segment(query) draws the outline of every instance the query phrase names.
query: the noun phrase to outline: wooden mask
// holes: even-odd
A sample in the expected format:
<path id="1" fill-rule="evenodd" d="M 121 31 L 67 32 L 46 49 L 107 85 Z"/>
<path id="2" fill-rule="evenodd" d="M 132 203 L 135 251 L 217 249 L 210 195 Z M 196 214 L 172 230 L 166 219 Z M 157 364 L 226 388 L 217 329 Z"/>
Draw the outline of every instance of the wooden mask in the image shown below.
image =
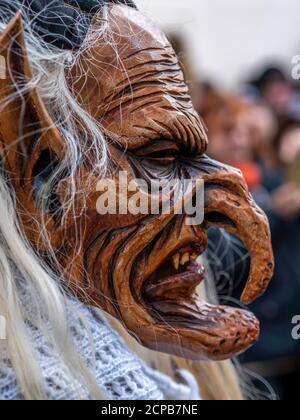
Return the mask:
<path id="1" fill-rule="evenodd" d="M 0 38 L 0 52 L 7 62 L 6 78 L 0 81 L 0 100 L 3 104 L 8 96 L 15 93 L 14 100 L 0 110 L 0 148 L 2 160 L 17 198 L 17 212 L 22 226 L 33 247 L 41 254 L 47 254 L 47 249 L 40 241 L 40 224 L 45 223 L 61 266 L 66 270 L 65 280 L 75 293 L 86 302 L 95 304 L 122 322 L 125 328 L 144 345 L 152 349 L 191 359 L 219 360 L 238 355 L 254 343 L 259 336 L 259 323 L 251 313 L 234 308 L 210 305 L 198 297 L 196 288 L 205 276 L 194 258 L 204 252 L 207 244 L 207 230 L 213 226 L 220 227 L 238 235 L 244 242 L 251 256 L 250 276 L 242 296 L 242 302 L 248 304 L 264 293 L 272 276 L 274 265 L 267 219 L 251 198 L 239 171 L 211 160 L 205 154 L 207 143 L 206 131 L 192 104 L 177 57 L 163 32 L 139 12 L 125 6 L 114 5 L 109 8 L 108 28 L 84 49 L 76 63 L 66 76 L 70 88 L 80 103 L 100 124 L 107 139 L 110 155 L 109 177 L 111 181 L 117 180 L 120 171 L 126 172 L 129 180 L 138 178 L 147 181 L 182 179 L 203 180 L 205 187 L 205 219 L 200 225 L 188 225 L 186 214 L 114 214 L 100 215 L 97 209 L 98 192 L 96 186 L 100 176 L 89 176 L 93 155 L 92 151 L 88 163 L 83 161 L 75 179 L 57 179 L 53 191 L 55 205 L 62 208 L 60 216 L 50 205 L 42 211 L 37 202 L 37 189 L 44 183 L 45 171 L 48 175 L 55 163 L 63 159 L 65 151 L 64 140 L 52 122 L 36 89 L 23 96 L 18 88 L 20 75 L 28 81 L 32 76 L 25 49 L 21 15 L 16 15 Z M 76 194 L 72 210 L 63 210 L 64 190 L 71 181 L 85 194 Z M 94 32 L 103 22 L 96 19 L 91 28 Z M 170 207 L 175 208 L 177 203 L 174 197 Z M 79 247 L 77 234 L 81 231 Z M 152 191 L 143 191 L 146 197 Z M 36 137 L 35 132 L 43 133 Z"/>

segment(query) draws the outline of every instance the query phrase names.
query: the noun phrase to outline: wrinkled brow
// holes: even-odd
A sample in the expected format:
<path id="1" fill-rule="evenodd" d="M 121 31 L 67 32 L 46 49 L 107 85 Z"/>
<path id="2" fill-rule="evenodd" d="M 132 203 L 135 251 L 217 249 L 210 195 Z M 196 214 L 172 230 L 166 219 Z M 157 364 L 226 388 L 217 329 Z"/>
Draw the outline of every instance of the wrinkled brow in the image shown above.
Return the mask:
<path id="1" fill-rule="evenodd" d="M 105 37 L 99 38 L 80 59 L 80 65 L 72 73 L 72 77 L 76 82 L 76 87 L 86 108 L 101 124 L 109 138 L 117 142 L 130 150 L 141 148 L 158 139 L 164 139 L 176 142 L 179 146 L 192 152 L 201 153 L 205 151 L 207 143 L 206 130 L 199 116 L 193 106 L 186 82 L 177 57 L 167 38 L 160 29 L 140 13 L 124 8 L 114 7 L 111 11 L 111 36 L 108 43 Z M 85 77 L 80 78 L 83 72 Z"/>

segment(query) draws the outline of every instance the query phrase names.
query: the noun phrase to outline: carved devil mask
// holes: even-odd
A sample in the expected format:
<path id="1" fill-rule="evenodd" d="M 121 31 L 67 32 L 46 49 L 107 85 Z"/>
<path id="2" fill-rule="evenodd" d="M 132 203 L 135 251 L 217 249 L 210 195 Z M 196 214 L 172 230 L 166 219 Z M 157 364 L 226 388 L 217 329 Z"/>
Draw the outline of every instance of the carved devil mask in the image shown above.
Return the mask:
<path id="1" fill-rule="evenodd" d="M 149 348 L 192 359 L 224 359 L 241 353 L 258 339 L 259 323 L 251 313 L 233 308 L 210 305 L 199 298 L 196 289 L 205 276 L 195 261 L 196 257 L 204 252 L 207 242 L 207 231 L 212 226 L 218 226 L 238 235 L 244 242 L 252 258 L 250 276 L 242 297 L 243 303 L 250 303 L 264 292 L 272 276 L 274 263 L 270 243 L 269 227 L 265 216 L 252 200 L 240 172 L 211 160 L 205 154 L 207 141 L 205 129 L 193 107 L 176 55 L 163 33 L 138 11 L 125 6 L 112 5 L 109 10 L 108 23 L 109 38 L 105 32 L 82 52 L 77 62 L 66 75 L 69 86 L 82 106 L 101 126 L 109 144 L 110 167 L 110 180 L 117 180 L 120 171 L 126 172 L 129 180 L 137 178 L 147 181 L 182 179 L 203 180 L 205 187 L 205 218 L 201 225 L 186 224 L 186 214 L 132 214 L 100 215 L 97 209 L 98 192 L 96 186 L 100 176 L 90 176 L 93 152 L 87 162 L 83 161 L 76 176 L 71 179 L 68 175 L 56 180 L 54 189 L 55 205 L 63 209 L 64 191 L 69 183 L 75 184 L 85 194 L 76 194 L 72 212 L 69 208 L 59 213 L 50 206 L 42 211 L 37 201 L 37 192 L 56 161 L 63 160 L 65 151 L 64 141 L 58 129 L 54 127 L 37 91 L 33 89 L 25 95 L 17 94 L 20 75 L 28 81 L 31 77 L 30 65 L 25 51 L 21 16 L 17 15 L 10 23 L 0 39 L 1 53 L 7 62 L 6 78 L 1 80 L 0 99 L 3 104 L 8 95 L 15 94 L 15 99 L 3 108 L 0 115 L 1 155 L 17 197 L 20 222 L 33 247 L 47 254 L 40 241 L 40 224 L 45 221 L 57 258 L 68 273 L 65 280 L 82 299 L 98 306 L 122 322 L 126 329 L 144 345 Z M 91 32 L 104 22 L 93 22 Z M 81 232 L 79 245 L 77 231 Z"/>

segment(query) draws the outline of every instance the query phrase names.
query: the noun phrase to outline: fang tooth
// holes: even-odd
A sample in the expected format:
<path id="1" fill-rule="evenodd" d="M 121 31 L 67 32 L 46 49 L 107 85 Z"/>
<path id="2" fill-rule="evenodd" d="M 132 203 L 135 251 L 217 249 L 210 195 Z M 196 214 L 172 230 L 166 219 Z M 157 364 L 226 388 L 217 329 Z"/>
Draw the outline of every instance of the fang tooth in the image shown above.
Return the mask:
<path id="1" fill-rule="evenodd" d="M 189 253 L 185 253 L 181 258 L 180 264 L 183 266 L 184 265 L 190 261 L 190 257 Z"/>
<path id="2" fill-rule="evenodd" d="M 173 263 L 173 265 L 176 271 L 178 271 L 180 262 L 180 256 L 178 253 L 172 257 Z"/>
<path id="3" fill-rule="evenodd" d="M 198 254 L 194 253 L 190 256 L 191 261 L 193 261 L 193 262 L 197 260 L 198 256 Z"/>

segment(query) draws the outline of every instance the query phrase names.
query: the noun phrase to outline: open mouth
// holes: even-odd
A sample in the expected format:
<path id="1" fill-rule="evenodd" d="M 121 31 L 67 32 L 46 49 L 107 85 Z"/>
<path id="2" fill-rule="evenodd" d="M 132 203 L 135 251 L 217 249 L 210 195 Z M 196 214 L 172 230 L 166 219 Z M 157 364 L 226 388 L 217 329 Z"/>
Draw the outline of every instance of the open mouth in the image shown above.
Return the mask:
<path id="1" fill-rule="evenodd" d="M 146 283 L 144 291 L 145 299 L 155 307 L 169 299 L 175 299 L 178 297 L 191 297 L 197 287 L 205 278 L 205 267 L 198 261 L 198 257 L 203 253 L 203 248 L 194 244 L 182 248 L 177 251 L 160 266 L 150 277 Z"/>
<path id="2" fill-rule="evenodd" d="M 234 308 L 212 305 L 201 299 L 197 291 L 198 286 L 205 280 L 206 274 L 204 266 L 199 260 L 205 249 L 197 244 L 192 244 L 178 249 L 164 261 L 160 265 L 144 284 L 143 297 L 149 312 L 156 322 L 180 332 L 181 338 L 187 337 L 191 340 L 195 340 L 197 351 L 184 352 L 191 359 L 200 359 L 199 353 L 208 354 L 208 358 L 217 360 L 229 357 L 233 354 L 237 355 L 255 343 L 259 335 L 259 322 L 250 312 Z M 202 347 L 200 351 L 200 341 Z"/>
<path id="3" fill-rule="evenodd" d="M 197 288 L 205 279 L 206 274 L 204 265 L 199 260 L 205 249 L 204 247 L 196 244 L 190 244 L 177 250 L 162 263 L 149 278 L 145 283 L 143 296 L 147 306 L 152 316 L 158 322 L 168 323 L 171 326 L 176 326 L 181 328 L 196 329 L 209 326 L 207 315 L 207 311 L 203 311 L 199 304 L 201 300 L 197 292 Z"/>

